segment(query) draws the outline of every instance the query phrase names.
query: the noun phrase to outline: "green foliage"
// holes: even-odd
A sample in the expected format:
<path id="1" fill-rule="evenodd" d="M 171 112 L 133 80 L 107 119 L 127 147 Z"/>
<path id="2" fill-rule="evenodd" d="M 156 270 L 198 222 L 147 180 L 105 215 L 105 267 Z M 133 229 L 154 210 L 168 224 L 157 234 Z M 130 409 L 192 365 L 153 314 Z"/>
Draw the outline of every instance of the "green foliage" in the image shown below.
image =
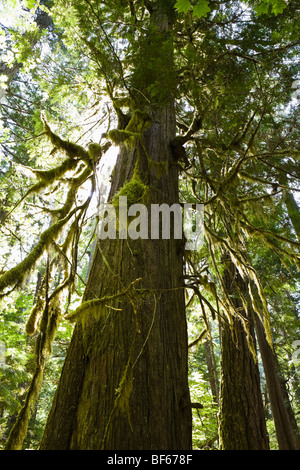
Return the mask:
<path id="1" fill-rule="evenodd" d="M 258 15 L 265 14 L 269 14 L 270 12 L 276 16 L 282 13 L 287 6 L 286 2 L 283 0 L 264 0 L 259 3 L 259 4 L 255 9 Z"/>
<path id="2" fill-rule="evenodd" d="M 45 250 L 56 238 L 59 234 L 62 228 L 66 223 L 66 219 L 62 219 L 54 224 L 41 234 L 40 240 L 27 257 L 16 266 L 12 268 L 3 274 L 0 278 L 0 289 L 2 292 L 4 288 L 14 284 L 19 285 L 23 282 L 25 277 L 35 266 L 35 265 Z"/>
<path id="3" fill-rule="evenodd" d="M 134 95 L 137 102 L 142 105 L 142 109 L 151 103 L 155 106 L 163 106 L 171 97 L 176 95 L 177 77 L 176 70 L 174 69 L 173 60 L 172 44 L 173 40 L 172 34 L 159 32 L 157 27 L 153 26 L 146 33 L 139 36 L 138 40 L 130 45 L 130 58 L 134 66 L 133 72 L 130 77 L 129 84 L 134 91 Z"/>
<path id="4" fill-rule="evenodd" d="M 30 9 L 31 9 L 35 6 L 36 2 L 36 0 L 23 0 L 26 7 Z"/>
<path id="5" fill-rule="evenodd" d="M 209 2 L 206 0 L 202 0 L 195 5 L 193 9 L 193 15 L 197 17 L 197 18 L 206 17 L 211 10 L 211 9 L 209 6 Z"/>
<path id="6" fill-rule="evenodd" d="M 2 310 L 0 320 L 0 337 L 5 346 L 5 360 L 0 369 L 1 384 L 0 389 L 0 449 L 5 444 L 12 425 L 26 396 L 26 392 L 31 380 L 35 365 L 34 352 L 36 337 L 29 338 L 25 331 L 25 325 L 33 302 L 34 278 L 21 293 L 14 293 L 10 298 L 6 299 L 5 306 Z M 59 327 L 53 346 L 52 356 L 46 367 L 44 381 L 39 400 L 34 409 L 29 425 L 28 436 L 24 443 L 24 448 L 37 448 L 43 431 L 48 412 L 55 390 L 73 329 L 68 322 L 63 321 Z"/>
<path id="7" fill-rule="evenodd" d="M 177 0 L 175 6 L 179 13 L 185 13 L 185 14 L 191 10 L 193 11 L 193 16 L 196 16 L 197 18 L 206 17 L 211 10 L 211 8 L 208 1 L 206 0 L 197 1 L 194 5 L 188 0 Z M 283 10 L 287 7 L 285 0 L 262 0 L 255 8 L 255 12 L 259 15 L 272 13 L 276 16 L 284 11 Z M 251 0 L 249 3 L 252 4 Z"/>
<path id="8" fill-rule="evenodd" d="M 188 0 L 177 0 L 175 6 L 180 14 L 181 12 L 186 13 L 192 9 L 193 11 L 193 16 L 198 17 L 196 18 L 206 17 L 207 15 L 211 10 L 209 3 L 207 0 L 202 0 L 198 1 L 195 5 L 192 6 L 191 2 Z"/>
<path id="9" fill-rule="evenodd" d="M 187 12 L 191 7 L 192 6 L 189 0 L 177 0 L 175 7 L 177 8 L 179 12 L 182 12 L 187 13 Z"/>
<path id="10" fill-rule="evenodd" d="M 200 371 L 195 371 L 190 374 L 189 383 L 192 403 L 199 403 L 204 407 L 202 408 L 193 410 L 193 449 L 198 450 L 212 450 L 218 448 L 218 421 L 217 419 L 218 407 L 216 403 L 214 403 L 208 384 L 207 376 Z"/>

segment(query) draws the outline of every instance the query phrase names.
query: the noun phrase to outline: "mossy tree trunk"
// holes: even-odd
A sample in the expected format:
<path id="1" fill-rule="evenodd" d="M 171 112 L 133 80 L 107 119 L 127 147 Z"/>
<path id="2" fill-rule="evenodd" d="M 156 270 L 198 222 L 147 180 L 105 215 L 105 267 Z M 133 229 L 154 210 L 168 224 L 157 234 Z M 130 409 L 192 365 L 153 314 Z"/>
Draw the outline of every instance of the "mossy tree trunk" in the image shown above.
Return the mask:
<path id="1" fill-rule="evenodd" d="M 234 316 L 231 324 L 227 321 L 222 321 L 221 334 L 221 374 L 219 420 L 219 430 L 220 446 L 222 450 L 267 450 L 269 446 L 265 420 L 258 365 L 253 356 L 244 327 L 239 317 Z M 224 274 L 224 282 L 228 292 L 232 295 L 232 301 L 248 323 L 249 333 L 254 342 L 253 319 L 248 317 L 238 296 L 235 287 L 237 282 L 242 292 L 246 292 L 243 281 L 233 264 L 229 262 Z"/>
<path id="2" fill-rule="evenodd" d="M 182 242 L 177 240 L 111 240 L 99 243 L 94 258 L 86 293 L 86 299 L 122 294 L 114 300 L 108 300 L 96 309 L 82 312 L 83 317 L 78 320 L 41 445 L 41 449 L 189 449 L 191 445 L 191 415 L 187 377 L 187 339 L 182 276 Z M 159 179 L 150 173 L 151 202 L 175 202 L 177 195 L 177 180 L 175 168 L 170 167 L 168 174 Z M 147 147 L 152 157 L 165 158 L 168 154 L 168 142 L 165 116 L 164 122 L 157 122 L 148 132 Z M 116 190 L 133 171 L 133 153 L 123 152 L 118 161 L 113 184 Z M 142 279 L 131 289 L 125 289 L 138 279 Z"/>
<path id="3" fill-rule="evenodd" d="M 172 449 L 191 449 L 191 412 L 188 383 L 187 349 L 187 333 L 183 284 L 183 240 L 154 240 L 150 239 L 105 240 L 98 243 L 90 272 L 84 300 L 107 297 L 105 301 L 96 307 L 84 310 L 78 319 L 41 444 L 40 449 Z M 173 104 L 170 98 L 163 106 L 149 109 L 152 120 L 151 127 L 145 132 L 143 142 L 137 142 L 134 148 L 129 149 L 123 144 L 113 176 L 110 198 L 131 178 L 138 162 L 141 179 L 149 188 L 147 205 L 178 202 L 178 182 L 177 169 L 171 154 L 170 143 L 175 137 L 175 113 Z M 153 162 L 167 162 L 167 170 L 161 176 Z"/>

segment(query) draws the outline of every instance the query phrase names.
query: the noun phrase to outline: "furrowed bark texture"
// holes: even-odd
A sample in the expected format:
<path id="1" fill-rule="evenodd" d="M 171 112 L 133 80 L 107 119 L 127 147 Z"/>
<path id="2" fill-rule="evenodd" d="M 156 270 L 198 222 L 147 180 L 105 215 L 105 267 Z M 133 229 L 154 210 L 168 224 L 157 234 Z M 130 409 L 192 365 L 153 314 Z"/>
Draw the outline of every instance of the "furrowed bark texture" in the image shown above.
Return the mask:
<path id="1" fill-rule="evenodd" d="M 191 429 L 192 421 L 188 382 L 187 352 L 188 348 L 183 285 L 183 240 L 152 240 L 149 232 L 149 240 L 106 240 L 98 243 L 90 273 L 84 300 L 107 297 L 104 302 L 84 311 L 78 320 L 41 444 L 41 449 L 161 449 L 191 449 Z M 170 205 L 178 201 L 178 178 L 176 165 L 172 157 L 170 142 L 174 139 L 176 130 L 174 107 L 169 85 L 172 78 L 172 66 L 156 69 L 161 78 L 161 89 L 156 89 L 161 95 L 159 106 L 150 106 L 151 126 L 145 131 L 142 142 L 138 139 L 132 148 L 123 144 L 112 178 L 111 197 L 131 179 L 137 163 L 142 182 L 148 186 L 147 205 L 166 203 Z M 141 58 L 133 79 L 143 80 L 144 86 L 156 87 L 158 78 L 153 69 L 157 56 L 167 64 L 172 64 L 173 47 L 169 33 L 172 26 L 168 14 L 173 11 L 173 3 L 168 1 L 155 3 L 151 18 L 151 32 L 146 49 L 141 50 Z M 162 162 L 167 162 L 167 170 L 161 173 L 162 166 L 156 166 Z M 158 42 L 162 49 L 156 50 Z"/>
<path id="2" fill-rule="evenodd" d="M 183 251 L 183 240 L 129 240 L 104 240 L 98 244 L 89 277 L 85 300 L 121 294 L 114 299 L 105 301 L 99 306 L 84 312 L 77 322 L 60 381 L 41 444 L 42 449 L 191 449 L 191 413 L 187 374 L 187 333 L 182 273 Z M 115 193 L 132 175 L 137 156 L 140 155 L 140 172 L 149 187 L 149 203 L 173 203 L 177 201 L 177 171 L 172 159 L 169 143 L 175 134 L 174 106 L 170 105 L 153 112 L 153 124 L 145 133 L 146 156 L 143 146 L 139 145 L 131 151 L 122 148 L 114 173 L 111 194 Z M 156 169 L 148 166 L 149 158 L 157 162 L 168 161 L 169 170 L 160 178 Z M 141 278 L 134 286 L 142 291 L 126 290 L 130 284 Z"/>
<path id="3" fill-rule="evenodd" d="M 220 391 L 219 430 L 220 446 L 222 450 L 269 450 L 269 445 L 265 420 L 258 365 L 255 361 L 249 347 L 247 336 L 241 321 L 238 317 L 233 317 L 231 326 L 229 322 L 223 321 L 221 332 L 221 357 L 222 371 Z M 236 297 L 233 301 L 236 307 L 246 318 L 249 323 L 249 332 L 254 341 L 253 319 L 247 316 L 242 303 L 234 291 L 234 284 L 238 283 L 241 291 L 245 291 L 243 280 L 231 263 L 225 272 L 224 281 L 227 288 Z"/>

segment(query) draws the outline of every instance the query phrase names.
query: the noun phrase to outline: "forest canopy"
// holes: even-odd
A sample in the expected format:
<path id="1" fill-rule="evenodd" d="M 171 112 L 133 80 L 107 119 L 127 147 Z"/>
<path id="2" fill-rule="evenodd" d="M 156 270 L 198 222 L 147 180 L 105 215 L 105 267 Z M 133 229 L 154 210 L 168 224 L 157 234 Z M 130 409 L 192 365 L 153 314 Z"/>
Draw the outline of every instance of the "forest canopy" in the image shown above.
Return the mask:
<path id="1" fill-rule="evenodd" d="M 299 391 L 300 355 L 299 300 L 300 236 L 299 108 L 300 92 L 299 61 L 299 8 L 295 0 L 220 0 L 105 0 L 0 0 L 1 47 L 0 70 L 1 123 L 0 128 L 0 442 L 2 449 L 218 449 L 222 450 L 299 449 L 300 395 Z M 198 250 L 185 250 L 184 240 L 116 239 L 99 240 L 100 205 L 108 201 L 120 214 L 119 200 L 126 195 L 129 204 L 202 205 L 204 241 Z"/>

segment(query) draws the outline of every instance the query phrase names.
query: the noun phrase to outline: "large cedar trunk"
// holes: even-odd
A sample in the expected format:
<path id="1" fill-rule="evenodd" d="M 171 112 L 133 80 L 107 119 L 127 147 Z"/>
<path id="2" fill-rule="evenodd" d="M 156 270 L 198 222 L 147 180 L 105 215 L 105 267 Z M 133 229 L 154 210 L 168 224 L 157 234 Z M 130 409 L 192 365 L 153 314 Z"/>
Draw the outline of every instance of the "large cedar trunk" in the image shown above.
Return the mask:
<path id="1" fill-rule="evenodd" d="M 183 266 L 183 240 L 126 240 L 105 240 L 98 243 L 88 281 L 85 300 L 122 294 L 113 299 L 109 298 L 98 307 L 84 313 L 82 319 L 78 319 L 41 444 L 42 449 L 191 449 L 191 413 L 188 382 L 187 349 L 187 333 L 182 270 Z M 123 147 L 117 162 L 112 183 L 111 196 L 131 178 L 138 155 L 140 159 L 140 173 L 149 188 L 149 203 L 172 204 L 178 200 L 178 179 L 169 144 L 175 135 L 175 115 L 173 105 L 167 105 L 163 108 L 152 112 L 153 125 L 145 132 L 144 146 L 138 145 L 130 151 Z M 168 161 L 169 168 L 161 177 L 153 164 L 149 169 L 149 158 L 157 162 Z M 138 279 L 133 288 L 125 290 Z"/>
<path id="2" fill-rule="evenodd" d="M 240 318 L 236 316 L 232 320 L 231 326 L 228 321 L 223 321 L 221 332 L 221 376 L 219 418 L 219 430 L 220 446 L 222 450 L 268 450 L 269 446 L 265 420 L 258 365 L 253 356 L 245 330 Z M 249 326 L 249 333 L 254 343 L 254 330 L 253 319 L 248 317 L 238 296 L 235 287 L 237 282 L 242 292 L 245 292 L 244 281 L 230 262 L 228 267 L 224 274 L 224 282 L 233 299 L 236 308 L 247 319 Z"/>
<path id="3" fill-rule="evenodd" d="M 150 210 L 149 209 L 149 239 L 104 240 L 97 244 L 85 294 L 85 300 L 107 297 L 101 305 L 83 313 L 83 317 L 78 319 L 41 444 L 41 449 L 173 449 L 190 449 L 192 420 L 188 383 L 187 344 L 187 331 L 183 285 L 183 240 L 150 239 Z M 110 199 L 132 176 L 137 168 L 144 184 L 148 186 L 147 204 L 172 204 L 178 202 L 178 182 L 177 167 L 172 155 L 170 143 L 174 138 L 176 131 L 175 112 L 172 97 L 169 93 L 167 76 L 173 72 L 166 67 L 165 71 L 157 71 L 167 80 L 162 93 L 165 102 L 148 109 L 153 124 L 144 133 L 143 141 L 137 141 L 133 149 L 123 144 L 113 175 Z M 135 77 L 145 80 L 144 85 L 150 86 L 158 79 L 152 68 L 159 53 L 156 46 L 151 44 L 152 39 L 162 46 L 168 65 L 172 64 L 173 49 L 168 32 L 172 27 L 168 11 L 160 1 L 152 12 L 151 22 L 156 31 L 155 35 L 149 36 L 146 54 Z M 160 166 L 161 161 L 168 164 Z M 161 174 L 162 167 L 167 170 Z"/>

